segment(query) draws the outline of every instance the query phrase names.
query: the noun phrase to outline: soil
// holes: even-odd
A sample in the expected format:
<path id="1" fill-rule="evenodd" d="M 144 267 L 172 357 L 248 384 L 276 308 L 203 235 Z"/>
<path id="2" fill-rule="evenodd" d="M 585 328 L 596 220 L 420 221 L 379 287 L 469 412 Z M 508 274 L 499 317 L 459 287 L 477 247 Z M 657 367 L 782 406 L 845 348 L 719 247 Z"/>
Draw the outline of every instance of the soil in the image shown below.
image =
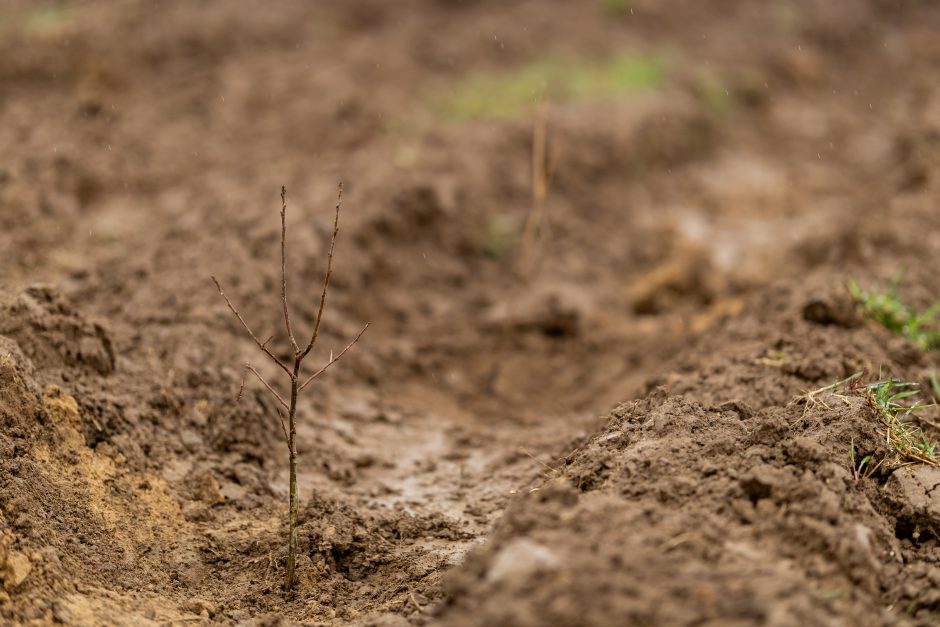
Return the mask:
<path id="1" fill-rule="evenodd" d="M 662 625 L 927 625 L 940 618 L 940 470 L 917 464 L 858 477 L 849 458 L 883 447 L 880 424 L 861 395 L 809 405 L 794 398 L 861 370 L 921 382 L 926 401 L 939 359 L 868 321 L 850 301 L 845 281 L 883 285 L 905 267 L 901 292 L 913 305 L 928 307 L 940 291 L 932 259 L 940 258 L 940 86 L 940 7 L 931 1 L 661 2 L 366 0 L 335 2 L 35 2 L 8 0 L 0 10 L 0 576 L 0 620 L 6 624 L 135 625 L 219 624 Z M 231 316 L 208 277 L 215 274 L 257 332 L 287 357 L 279 299 L 280 185 L 288 186 L 288 273 L 295 323 L 305 333 L 316 312 L 339 178 L 346 190 L 318 365 L 371 321 L 363 339 L 301 398 L 299 409 L 300 582 L 285 594 L 287 455 L 272 397 L 250 380 L 236 403 L 246 360 L 270 380 L 284 383 Z M 503 72 L 546 58 L 601 60 L 629 53 L 666 59 L 663 83 L 640 93 L 551 103 L 544 117 L 532 112 L 494 119 L 448 120 L 430 104 L 471 77 Z M 548 135 L 550 174 L 539 238 L 525 251 L 518 233 L 533 210 L 532 137 L 542 118 Z M 921 427 L 933 438 L 940 411 L 930 408 Z"/>

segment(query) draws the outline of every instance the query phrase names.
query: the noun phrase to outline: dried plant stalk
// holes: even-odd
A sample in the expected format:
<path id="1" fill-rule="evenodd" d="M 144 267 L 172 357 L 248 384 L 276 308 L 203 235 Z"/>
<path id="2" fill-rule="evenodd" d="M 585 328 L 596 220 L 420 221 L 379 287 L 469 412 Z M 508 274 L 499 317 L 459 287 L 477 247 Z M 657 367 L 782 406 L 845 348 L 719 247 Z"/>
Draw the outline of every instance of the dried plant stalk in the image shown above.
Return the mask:
<path id="1" fill-rule="evenodd" d="M 546 199 L 553 172 L 553 146 L 549 143 L 548 120 L 548 109 L 546 103 L 541 103 L 536 107 L 533 125 L 531 163 L 531 193 L 532 203 L 526 218 L 520 238 L 519 251 L 514 271 L 521 277 L 530 270 L 543 226 Z"/>

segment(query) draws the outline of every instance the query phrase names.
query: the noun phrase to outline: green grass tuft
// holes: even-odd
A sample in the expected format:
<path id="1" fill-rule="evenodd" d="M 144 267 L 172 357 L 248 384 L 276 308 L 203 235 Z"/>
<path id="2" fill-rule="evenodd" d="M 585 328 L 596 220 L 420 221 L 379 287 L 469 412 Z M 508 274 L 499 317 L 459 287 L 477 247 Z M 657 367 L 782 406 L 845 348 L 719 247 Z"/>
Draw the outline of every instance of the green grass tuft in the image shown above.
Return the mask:
<path id="1" fill-rule="evenodd" d="M 904 337 L 923 350 L 940 350 L 940 330 L 934 320 L 940 310 L 940 300 L 926 310 L 921 312 L 904 304 L 899 297 L 899 284 L 903 271 L 884 289 L 862 290 L 854 280 L 849 281 L 848 288 L 852 296 L 861 306 L 867 315 L 889 330 Z"/>
<path id="2" fill-rule="evenodd" d="M 879 420 L 878 431 L 883 433 L 884 448 L 860 458 L 854 437 L 850 442 L 849 457 L 855 478 L 870 477 L 880 469 L 888 471 L 914 463 L 922 463 L 940 467 L 940 444 L 930 439 L 912 419 L 915 412 L 935 406 L 931 404 L 909 405 L 905 401 L 919 393 L 918 384 L 891 379 L 864 384 L 864 371 L 798 397 L 793 401 L 805 404 L 806 408 L 815 407 L 829 407 L 823 399 L 829 395 L 847 403 L 850 396 L 862 396 Z"/>
<path id="3" fill-rule="evenodd" d="M 885 427 L 885 442 L 889 450 L 895 454 L 895 466 L 913 462 L 921 462 L 940 467 L 937 442 L 930 441 L 924 432 L 910 420 L 912 413 L 933 406 L 928 404 L 911 406 L 899 402 L 918 394 L 918 384 L 889 379 L 885 381 L 870 384 L 865 387 L 867 401 L 881 420 Z"/>
<path id="4" fill-rule="evenodd" d="M 560 102 L 597 99 L 655 88 L 661 84 L 664 73 L 664 65 L 659 59 L 638 55 L 622 55 L 603 63 L 595 64 L 580 62 L 545 59 L 523 66 L 509 73 L 479 75 L 468 79 L 439 97 L 433 106 L 443 117 L 459 121 L 464 121 L 484 118 L 509 119 L 523 115 L 539 102 L 546 101 Z"/>

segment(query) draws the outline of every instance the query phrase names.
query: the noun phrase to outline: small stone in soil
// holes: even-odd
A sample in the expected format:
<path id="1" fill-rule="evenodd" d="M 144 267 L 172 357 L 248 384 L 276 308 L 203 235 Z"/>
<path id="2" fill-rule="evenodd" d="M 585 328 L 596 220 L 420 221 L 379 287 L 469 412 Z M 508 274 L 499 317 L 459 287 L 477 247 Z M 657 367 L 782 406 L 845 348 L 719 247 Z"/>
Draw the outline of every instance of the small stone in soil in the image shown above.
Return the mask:
<path id="1" fill-rule="evenodd" d="M 3 579 L 4 587 L 9 590 L 14 589 L 21 585 L 31 572 L 32 566 L 28 558 L 22 553 L 11 551 L 7 557 L 5 566 L 3 572 Z"/>

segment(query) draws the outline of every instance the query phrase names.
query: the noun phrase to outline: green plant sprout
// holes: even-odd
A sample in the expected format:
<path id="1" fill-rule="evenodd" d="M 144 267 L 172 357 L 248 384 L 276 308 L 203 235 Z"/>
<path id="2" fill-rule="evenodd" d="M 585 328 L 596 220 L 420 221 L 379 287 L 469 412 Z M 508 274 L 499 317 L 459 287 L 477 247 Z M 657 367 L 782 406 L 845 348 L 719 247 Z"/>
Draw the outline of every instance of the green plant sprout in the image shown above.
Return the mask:
<path id="1" fill-rule="evenodd" d="M 850 445 L 850 453 L 849 457 L 853 472 L 853 476 L 856 481 L 862 476 L 868 476 L 865 472 L 866 465 L 870 464 L 872 458 L 871 454 L 864 456 L 859 462 L 857 459 L 855 441 L 854 437 L 852 437 Z"/>
<path id="2" fill-rule="evenodd" d="M 938 381 L 937 373 L 936 369 L 932 369 L 929 376 L 930 385 L 935 399 L 940 403 L 940 381 Z"/>
<path id="3" fill-rule="evenodd" d="M 848 290 L 867 315 L 889 330 L 907 339 L 922 350 L 940 350 L 940 330 L 934 319 L 940 311 L 940 300 L 921 312 L 901 302 L 899 295 L 899 284 L 904 272 L 903 270 L 883 289 L 862 290 L 853 279 L 848 282 Z"/>

